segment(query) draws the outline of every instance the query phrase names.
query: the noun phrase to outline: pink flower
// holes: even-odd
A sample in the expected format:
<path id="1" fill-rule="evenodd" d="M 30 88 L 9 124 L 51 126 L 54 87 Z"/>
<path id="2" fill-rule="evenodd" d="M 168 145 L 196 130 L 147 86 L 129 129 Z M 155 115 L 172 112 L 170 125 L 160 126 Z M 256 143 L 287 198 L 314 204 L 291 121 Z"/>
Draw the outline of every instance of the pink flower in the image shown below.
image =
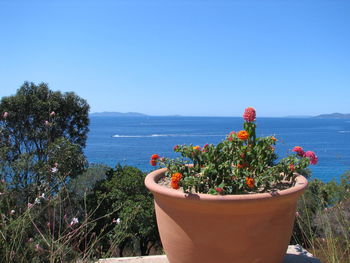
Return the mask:
<path id="1" fill-rule="evenodd" d="M 209 144 L 205 144 L 203 147 L 202 151 L 205 152 L 207 152 L 207 148 L 209 147 Z"/>
<path id="2" fill-rule="evenodd" d="M 318 158 L 314 152 L 312 151 L 308 151 L 306 152 L 305 153 L 305 157 L 309 158 L 310 160 L 310 164 L 316 165 L 318 162 Z"/>
<path id="3" fill-rule="evenodd" d="M 46 120 L 45 122 L 45 126 L 49 126 L 50 125 L 49 121 Z"/>
<path id="4" fill-rule="evenodd" d="M 56 161 L 54 164 L 54 167 L 58 167 L 58 163 Z"/>
<path id="5" fill-rule="evenodd" d="M 296 154 L 302 157 L 304 157 L 305 153 L 303 149 L 301 149 L 303 148 L 299 146 L 295 146 L 292 151 L 298 153 Z"/>
<path id="6" fill-rule="evenodd" d="M 233 135 L 237 133 L 235 131 L 231 131 L 229 135 L 228 136 L 228 140 L 231 141 L 233 140 Z"/>
<path id="7" fill-rule="evenodd" d="M 29 244 L 30 243 L 34 241 L 34 239 L 32 237 L 28 239 Z"/>
<path id="8" fill-rule="evenodd" d="M 32 208 L 33 206 L 33 204 L 32 203 L 28 203 L 27 205 L 28 209 Z"/>
<path id="9" fill-rule="evenodd" d="M 178 146 L 180 145 L 175 145 L 173 149 L 175 153 L 178 149 L 180 147 Z"/>
<path id="10" fill-rule="evenodd" d="M 50 114 L 51 117 L 54 117 L 55 116 L 55 112 L 53 110 Z"/>
<path id="11" fill-rule="evenodd" d="M 8 112 L 4 112 L 3 114 L 3 118 L 6 119 L 8 117 L 9 113 Z"/>
<path id="12" fill-rule="evenodd" d="M 248 122 L 254 122 L 256 118 L 256 112 L 254 108 L 250 107 L 246 108 L 244 113 L 243 116 L 244 120 L 246 120 Z"/>

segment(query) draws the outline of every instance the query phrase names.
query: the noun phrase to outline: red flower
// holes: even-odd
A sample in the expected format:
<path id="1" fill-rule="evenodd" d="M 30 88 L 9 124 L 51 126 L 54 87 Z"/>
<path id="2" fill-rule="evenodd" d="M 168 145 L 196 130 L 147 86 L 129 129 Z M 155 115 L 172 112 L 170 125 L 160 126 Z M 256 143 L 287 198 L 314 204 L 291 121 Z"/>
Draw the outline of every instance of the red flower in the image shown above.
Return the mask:
<path id="1" fill-rule="evenodd" d="M 239 164 L 241 163 L 237 164 L 237 168 L 239 169 L 244 168 L 243 164 Z"/>
<path id="2" fill-rule="evenodd" d="M 303 147 L 297 146 L 295 146 L 292 151 L 298 153 L 296 154 L 302 157 L 306 156 L 305 155 L 305 153 L 304 150 L 301 148 Z"/>
<path id="3" fill-rule="evenodd" d="M 247 177 L 246 178 L 246 183 L 248 187 L 252 189 L 253 187 L 254 189 L 255 182 L 253 178 Z"/>
<path id="4" fill-rule="evenodd" d="M 249 164 L 245 162 L 245 163 L 242 164 L 242 163 L 237 164 L 237 168 L 240 168 L 238 169 L 249 167 Z"/>
<path id="5" fill-rule="evenodd" d="M 254 108 L 250 107 L 248 107 L 247 109 L 246 107 L 244 114 L 243 113 L 243 118 L 248 122 L 254 122 L 256 118 L 256 112 Z"/>
<path id="6" fill-rule="evenodd" d="M 223 190 L 221 187 L 218 187 L 214 189 L 220 194 L 222 194 Z"/>
<path id="7" fill-rule="evenodd" d="M 159 159 L 159 155 L 157 154 L 153 154 L 151 157 L 152 161 L 153 160 Z"/>
<path id="8" fill-rule="evenodd" d="M 173 149 L 175 153 L 178 149 L 180 147 L 177 145 L 175 145 Z"/>
<path id="9" fill-rule="evenodd" d="M 294 171 L 295 169 L 295 165 L 294 164 L 290 164 L 289 166 L 289 170 Z"/>
<path id="10" fill-rule="evenodd" d="M 308 151 L 303 155 L 306 157 L 310 159 L 310 164 L 314 164 L 313 165 L 317 164 L 318 160 L 318 158 L 314 152 L 312 151 Z"/>
<path id="11" fill-rule="evenodd" d="M 158 159 L 160 158 L 158 154 L 153 154 L 151 157 L 150 163 L 152 166 L 156 166 L 157 164 Z"/>

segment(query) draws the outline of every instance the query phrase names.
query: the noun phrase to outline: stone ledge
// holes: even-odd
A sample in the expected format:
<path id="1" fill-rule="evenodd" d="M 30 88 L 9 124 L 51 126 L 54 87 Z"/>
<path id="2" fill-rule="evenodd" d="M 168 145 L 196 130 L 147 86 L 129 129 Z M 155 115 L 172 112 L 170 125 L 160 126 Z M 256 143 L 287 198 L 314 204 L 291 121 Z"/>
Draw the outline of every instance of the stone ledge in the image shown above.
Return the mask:
<path id="1" fill-rule="evenodd" d="M 314 258 L 313 255 L 299 245 L 290 245 L 288 248 L 285 258 L 283 262 L 284 263 L 321 263 L 318 259 Z M 101 259 L 97 262 L 99 263 L 116 263 L 120 262 L 131 263 L 168 263 L 168 261 L 166 257 L 166 255 L 161 255 L 157 256 L 153 256 L 135 257 L 128 257 L 114 258 Z"/>

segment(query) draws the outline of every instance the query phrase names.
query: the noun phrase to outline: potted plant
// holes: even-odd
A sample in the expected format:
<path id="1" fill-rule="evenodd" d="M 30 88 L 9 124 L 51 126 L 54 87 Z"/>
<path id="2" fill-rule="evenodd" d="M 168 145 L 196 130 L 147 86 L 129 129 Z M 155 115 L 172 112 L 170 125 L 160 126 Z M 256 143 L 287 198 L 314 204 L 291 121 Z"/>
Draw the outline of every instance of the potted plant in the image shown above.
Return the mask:
<path id="1" fill-rule="evenodd" d="M 294 154 L 276 162 L 277 158 L 274 146 L 278 140 L 273 136 L 256 138 L 256 113 L 252 107 L 246 109 L 243 116 L 244 120 L 244 130 L 230 133 L 227 138 L 217 145 L 207 144 L 202 147 L 190 145 L 178 145 L 173 148 L 175 152 L 181 153 L 182 157 L 175 159 L 160 157 L 155 153 L 151 158 L 151 165 L 166 167 L 154 171 L 147 175 L 145 181 L 146 186 L 154 195 L 155 206 L 158 226 L 163 246 L 170 263 L 205 262 L 276 263 L 282 262 L 289 243 L 296 211 L 296 204 L 299 197 L 307 187 L 307 179 L 302 175 L 309 164 L 316 164 L 318 160 L 314 152 L 310 151 L 305 152 L 299 145 L 293 149 Z"/>

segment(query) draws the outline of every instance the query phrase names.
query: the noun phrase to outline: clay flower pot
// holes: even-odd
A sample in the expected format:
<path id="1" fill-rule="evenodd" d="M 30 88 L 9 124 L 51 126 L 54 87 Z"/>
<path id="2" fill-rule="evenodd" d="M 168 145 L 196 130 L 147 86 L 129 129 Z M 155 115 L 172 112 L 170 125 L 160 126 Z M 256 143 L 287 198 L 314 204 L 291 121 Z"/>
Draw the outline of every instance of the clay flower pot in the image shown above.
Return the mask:
<path id="1" fill-rule="evenodd" d="M 226 195 L 188 194 L 156 184 L 158 180 L 165 175 L 166 168 L 163 168 L 148 174 L 145 180 L 146 187 L 153 193 L 158 226 L 163 247 L 170 263 L 212 263 L 216 262 L 225 263 L 282 263 L 291 237 L 296 210 L 297 200 L 307 187 L 308 181 L 302 176 L 297 177 L 295 186 L 272 194 L 268 193 L 239 195 Z"/>

